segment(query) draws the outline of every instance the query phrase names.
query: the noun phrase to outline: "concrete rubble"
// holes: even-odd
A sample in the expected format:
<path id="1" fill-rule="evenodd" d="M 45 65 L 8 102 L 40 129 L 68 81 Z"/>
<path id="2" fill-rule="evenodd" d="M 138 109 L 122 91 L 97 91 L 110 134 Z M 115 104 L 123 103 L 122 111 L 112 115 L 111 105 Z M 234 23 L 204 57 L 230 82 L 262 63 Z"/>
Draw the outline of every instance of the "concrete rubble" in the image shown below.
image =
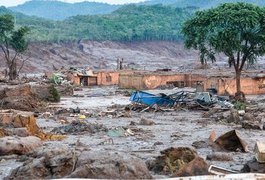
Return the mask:
<path id="1" fill-rule="evenodd" d="M 0 179 L 43 179 L 66 178 L 117 179 L 159 179 L 177 177 L 185 177 L 207 175 L 219 175 L 220 171 L 227 175 L 244 172 L 255 173 L 265 173 L 264 160 L 264 148 L 263 137 L 265 124 L 264 115 L 265 100 L 255 96 L 246 96 L 247 100 L 242 104 L 226 97 L 215 95 L 213 91 L 197 92 L 195 88 L 190 91 L 186 89 L 167 87 L 145 92 L 163 103 L 154 103 L 132 99 L 134 91 L 113 86 L 75 87 L 62 70 L 56 73 L 46 74 L 45 78 L 37 79 L 33 82 L 14 85 L 4 83 L 0 90 Z"/>

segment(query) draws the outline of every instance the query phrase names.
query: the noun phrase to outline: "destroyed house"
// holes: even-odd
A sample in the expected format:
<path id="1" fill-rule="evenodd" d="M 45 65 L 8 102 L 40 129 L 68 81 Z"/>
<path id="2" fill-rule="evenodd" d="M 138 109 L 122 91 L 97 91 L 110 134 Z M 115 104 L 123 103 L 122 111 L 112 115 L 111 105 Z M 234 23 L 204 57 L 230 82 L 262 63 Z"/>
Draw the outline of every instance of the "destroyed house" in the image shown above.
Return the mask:
<path id="1" fill-rule="evenodd" d="M 167 72 L 162 71 L 132 71 L 128 70 L 116 71 L 98 71 L 94 72 L 90 71 L 80 72 L 72 72 L 68 74 L 68 78 L 73 84 L 78 85 L 88 86 L 103 85 L 101 86 L 110 85 L 118 85 L 122 88 L 131 89 L 141 90 L 146 89 L 153 89 L 165 86 L 168 87 L 177 87 L 181 88 L 186 87 L 190 87 L 194 88 L 198 91 L 206 91 L 209 89 L 215 89 L 219 95 L 231 95 L 235 94 L 236 90 L 236 81 L 233 73 L 221 73 L 219 72 L 215 74 L 207 73 L 203 74 L 199 73 L 180 73 L 171 71 Z M 243 72 L 241 79 L 241 89 L 246 95 L 261 94 L 265 94 L 265 74 L 257 72 Z"/>
<path id="2" fill-rule="evenodd" d="M 73 72 L 71 70 L 71 72 L 67 74 L 67 79 L 71 81 L 74 85 L 91 86 L 97 85 L 97 76 L 93 75 L 93 73 L 89 73 Z"/>
<path id="3" fill-rule="evenodd" d="M 165 72 L 137 72 L 129 74 L 120 74 L 119 82 L 119 86 L 122 88 L 135 89 L 139 90 L 144 89 L 154 89 L 163 86 L 171 85 L 171 86 L 180 88 L 185 87 L 190 87 L 195 88 L 199 91 L 205 91 L 208 89 L 216 89 L 219 95 L 230 95 L 235 94 L 236 90 L 236 82 L 235 78 L 231 75 L 207 75 L 187 73 Z M 241 89 L 246 95 L 261 94 L 265 94 L 265 75 L 251 72 L 243 72 L 241 79 Z"/>
<path id="4" fill-rule="evenodd" d="M 88 86 L 105 85 L 118 85 L 119 81 L 119 72 L 113 71 L 100 71 L 98 72 L 83 73 L 79 73 L 73 72 L 69 73 L 68 78 L 74 85 Z"/>
<path id="5" fill-rule="evenodd" d="M 198 89 L 202 89 L 205 78 L 204 76 L 197 74 L 186 74 L 182 73 L 166 72 L 134 72 L 136 73 L 128 74 L 120 74 L 120 78 L 119 85 L 121 88 L 138 89 L 153 89 L 157 88 L 161 86 L 165 86 L 170 85 L 176 87 L 182 88 L 183 87 L 193 87 Z"/>

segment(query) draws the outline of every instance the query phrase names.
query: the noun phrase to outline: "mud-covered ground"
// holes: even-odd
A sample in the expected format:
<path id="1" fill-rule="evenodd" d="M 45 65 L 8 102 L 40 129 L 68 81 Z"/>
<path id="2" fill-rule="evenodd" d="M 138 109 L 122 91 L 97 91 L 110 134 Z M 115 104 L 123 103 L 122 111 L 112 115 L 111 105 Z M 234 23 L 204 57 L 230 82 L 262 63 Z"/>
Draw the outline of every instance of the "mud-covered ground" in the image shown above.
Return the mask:
<path id="1" fill-rule="evenodd" d="M 189 50 L 184 47 L 183 43 L 179 42 L 156 41 L 144 42 L 120 42 L 104 41 L 100 42 L 96 41 L 80 41 L 82 42 L 60 43 L 59 44 L 53 43 L 30 43 L 28 50 L 23 59 L 27 59 L 21 72 L 21 76 L 30 73 L 43 73 L 49 71 L 53 71 L 62 67 L 68 69 L 71 67 L 81 67 L 86 68 L 88 67 L 94 70 L 115 70 L 117 66 L 117 58 L 124 58 L 124 68 L 140 70 L 153 70 L 165 68 L 169 68 L 174 71 L 191 72 L 196 68 L 200 67 L 200 64 L 198 52 L 194 50 Z M 217 62 L 208 64 L 214 69 L 223 69 L 228 70 L 227 56 L 217 55 Z M 262 57 L 258 59 L 257 64 L 251 67 L 251 69 L 263 70 L 265 62 L 264 57 Z M 3 53 L 0 52 L 0 73 L 5 71 L 5 63 Z M 18 63 L 20 66 L 20 61 Z"/>
<path id="2" fill-rule="evenodd" d="M 130 129 L 136 134 L 125 137 L 111 137 L 107 135 L 107 132 L 99 132 L 92 135 L 81 133 L 78 135 L 67 135 L 67 138 L 59 143 L 60 146 L 67 146 L 74 143 L 78 140 L 91 149 L 96 150 L 120 151 L 134 155 L 146 161 L 158 156 L 160 151 L 170 147 L 192 147 L 193 142 L 198 141 L 203 141 L 207 142 L 210 135 L 211 131 L 215 131 L 217 137 L 231 130 L 238 130 L 241 136 L 248 144 L 250 152 L 246 153 L 238 152 L 224 152 L 234 159 L 231 161 L 208 161 L 208 163 L 236 171 L 240 171 L 245 163 L 254 158 L 254 146 L 256 141 L 264 139 L 264 131 L 260 130 L 250 130 L 242 129 L 241 126 L 231 123 L 229 124 L 216 121 L 210 118 L 202 118 L 204 111 L 198 110 L 192 110 L 180 109 L 167 112 L 138 112 L 132 111 L 130 117 L 113 117 L 112 115 L 100 116 L 96 115 L 109 110 L 115 110 L 115 106 L 121 105 L 123 106 L 130 103 L 129 98 L 120 94 L 115 95 L 116 87 L 97 88 L 97 87 L 75 92 L 77 94 L 85 96 L 83 97 L 63 97 L 61 102 L 55 106 L 66 108 L 78 108 L 94 113 L 95 117 L 87 117 L 84 122 L 102 124 L 109 129 L 121 127 Z M 52 129 L 57 126 L 63 126 L 59 122 L 52 119 L 38 119 L 38 124 L 43 128 L 47 130 Z M 196 150 L 200 156 L 206 159 L 206 156 L 215 152 L 211 147 L 203 147 Z M 155 124 L 147 126 L 137 124 L 142 119 L 152 120 Z M 58 142 L 49 141 L 45 143 L 47 148 L 58 147 Z M 107 142 L 110 138 L 113 140 L 113 144 Z M 252 99 L 256 97 L 251 96 Z"/>
<path id="3" fill-rule="evenodd" d="M 198 155 L 205 159 L 209 155 L 215 152 L 213 148 L 203 144 L 207 143 L 211 132 L 215 131 L 217 137 L 231 130 L 236 130 L 240 133 L 240 137 L 246 141 L 250 151 L 246 153 L 240 152 L 220 152 L 227 155 L 233 159 L 229 161 L 211 161 L 207 160 L 207 163 L 239 172 L 248 161 L 254 158 L 254 146 L 256 141 L 264 139 L 264 130 L 252 130 L 242 129 L 241 125 L 217 121 L 213 118 L 202 118 L 205 111 L 199 110 L 189 110 L 184 108 L 174 109 L 170 109 L 164 112 L 159 111 L 139 112 L 134 111 L 128 112 L 124 111 L 125 106 L 130 104 L 129 97 L 124 95 L 126 91 L 118 89 L 117 87 L 93 87 L 91 88 L 81 88 L 74 92 L 74 97 L 62 97 L 61 102 L 50 104 L 49 110 L 51 113 L 50 117 L 46 116 L 38 117 L 37 122 L 40 128 L 47 132 L 60 132 L 53 129 L 71 124 L 75 120 L 92 124 L 96 124 L 105 127 L 94 133 L 84 131 L 80 133 L 79 129 L 75 129 L 73 133 L 64 133 L 67 137 L 61 141 L 44 141 L 43 146 L 39 149 L 73 148 L 77 142 L 83 146 L 91 150 L 106 152 L 120 152 L 132 155 L 141 158 L 145 163 L 153 159 L 159 155 L 161 151 L 170 147 L 189 147 L 193 148 L 197 151 Z M 12 170 L 24 164 L 17 159 L 22 159 L 15 155 L 3 157 L 1 157 L 0 168 L 0 178 L 7 176 Z M 109 133 L 109 131 L 121 128 L 125 130 L 130 129 L 127 135 L 122 134 L 118 135 Z M 64 113 L 63 110 L 69 110 L 71 108 L 76 109 L 80 109 L 81 113 Z M 153 93 L 170 93 L 176 90 L 157 90 L 151 92 Z M 148 125 L 144 125 L 139 122 L 144 119 L 154 122 Z M 167 175 L 159 175 L 151 172 L 154 178 L 167 178 Z M 195 142 L 202 143 L 202 147 L 196 148 L 191 145 Z M 247 99 L 254 101 L 256 97 L 252 96 Z M 80 119 L 80 115 L 86 115 L 85 119 Z"/>

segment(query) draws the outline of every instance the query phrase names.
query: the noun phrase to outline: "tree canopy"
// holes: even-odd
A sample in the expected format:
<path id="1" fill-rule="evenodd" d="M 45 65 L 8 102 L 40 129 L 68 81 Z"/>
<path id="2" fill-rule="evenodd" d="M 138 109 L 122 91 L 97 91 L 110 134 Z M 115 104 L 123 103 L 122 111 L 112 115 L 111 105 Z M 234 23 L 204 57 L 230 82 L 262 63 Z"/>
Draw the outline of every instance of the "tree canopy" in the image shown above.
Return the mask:
<path id="1" fill-rule="evenodd" d="M 227 3 L 211 9 L 197 12 L 194 17 L 185 22 L 182 31 L 184 34 L 186 48 L 193 48 L 199 50 L 201 62 L 204 63 L 208 60 L 215 61 L 215 53 L 224 53 L 228 58 L 229 64 L 235 68 L 237 83 L 237 91 L 239 94 L 240 88 L 240 78 L 241 72 L 246 62 L 251 63 L 255 63 L 256 57 L 265 54 L 265 8 L 256 6 L 256 5 L 245 3 Z"/>
<path id="2" fill-rule="evenodd" d="M 17 56 L 22 53 L 26 50 L 28 45 L 25 36 L 28 32 L 30 28 L 24 27 L 16 28 L 14 22 L 14 17 L 11 15 L 1 15 L 0 18 L 0 48 L 4 54 L 4 56 L 8 70 L 8 75 L 10 80 L 12 80 L 16 78 L 18 74 L 17 69 Z"/>
<path id="3" fill-rule="evenodd" d="M 182 35 L 180 31 L 183 23 L 187 18 L 193 15 L 196 9 L 192 8 L 182 8 L 168 7 L 160 5 L 149 6 L 145 6 L 127 5 L 129 6 L 124 6 L 116 11 L 108 15 L 82 15 L 74 16 L 62 21 L 58 21 L 48 20 L 31 16 L 27 16 L 20 13 L 8 12 L 16 17 L 16 24 L 22 26 L 27 26 L 31 28 L 31 33 L 29 37 L 30 41 L 45 41 L 54 42 L 84 39 L 91 40 L 104 40 L 127 41 L 159 40 L 177 41 L 181 39 Z M 0 11 L 7 13 L 7 10 L 2 7 Z"/>

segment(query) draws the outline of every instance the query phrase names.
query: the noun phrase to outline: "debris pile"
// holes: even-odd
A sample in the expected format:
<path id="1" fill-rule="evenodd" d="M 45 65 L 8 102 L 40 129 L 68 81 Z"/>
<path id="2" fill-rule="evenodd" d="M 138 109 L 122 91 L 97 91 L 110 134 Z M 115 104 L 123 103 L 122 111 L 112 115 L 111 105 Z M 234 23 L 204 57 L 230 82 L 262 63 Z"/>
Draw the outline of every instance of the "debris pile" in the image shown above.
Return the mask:
<path id="1" fill-rule="evenodd" d="M 40 138 L 34 136 L 20 137 L 15 137 L 8 136 L 0 138 L 0 153 L 1 157 L 3 155 L 20 154 L 18 155 L 26 154 L 34 150 L 38 147 L 42 146 L 42 142 Z"/>
<path id="2" fill-rule="evenodd" d="M 67 125 L 59 127 L 54 128 L 52 131 L 53 133 L 62 134 L 80 134 L 82 132 L 87 132 L 92 134 L 95 133 L 103 131 L 107 132 L 107 129 L 103 124 L 89 123 L 82 121 L 76 120 L 78 121 L 74 121 Z"/>
<path id="3" fill-rule="evenodd" d="M 36 153 L 25 162 L 24 165 L 14 170 L 8 178 L 11 179 L 43 179 L 50 178 L 48 179 L 61 178 L 80 178 L 103 179 L 150 179 L 152 178 L 147 168 L 145 163 L 140 159 L 134 156 L 130 155 L 126 153 L 105 151 L 77 151 L 69 149 L 57 148 L 53 150 L 44 150 Z"/>
<path id="4" fill-rule="evenodd" d="M 162 110 L 162 111 L 166 111 L 169 109 L 163 109 L 163 107 L 171 108 L 174 107 L 182 107 L 184 106 L 189 108 L 190 109 L 198 108 L 199 107 L 208 110 L 214 106 L 227 109 L 233 108 L 233 104 L 229 102 L 226 98 L 211 94 L 208 92 L 197 92 L 197 93 L 189 91 L 179 91 L 175 93 L 168 95 L 161 93 L 157 95 L 149 93 L 142 91 L 136 91 L 131 95 L 130 100 L 132 102 L 138 106 L 130 108 L 137 111 L 139 108 L 139 103 L 142 107 L 141 111 L 145 111 L 151 109 L 155 109 L 155 111 Z"/>
<path id="5" fill-rule="evenodd" d="M 218 122 L 225 123 L 229 123 L 238 124 L 242 126 L 242 128 L 247 129 L 264 130 L 265 128 L 265 124 L 264 113 L 262 112 L 255 113 L 248 111 L 242 110 L 230 109 L 229 111 L 225 111 L 221 109 L 217 109 L 213 108 L 207 112 L 206 111 L 203 115 L 204 118 L 212 118 L 216 120 Z"/>
<path id="6" fill-rule="evenodd" d="M 182 147 L 174 148 L 172 147 L 165 150 L 161 151 L 161 156 L 159 156 L 154 160 L 148 162 L 148 168 L 156 173 L 163 174 L 168 174 L 174 177 L 188 176 L 195 175 L 207 175 L 208 173 L 208 166 L 206 162 L 201 158 L 198 155 L 194 150 L 187 147 Z"/>
<path id="7" fill-rule="evenodd" d="M 265 173 L 265 145 L 264 141 L 258 141 L 257 143 L 256 141 L 254 152 L 255 150 L 255 158 L 254 158 L 246 163 L 242 169 L 241 171 L 245 173 L 247 172 L 258 173 Z"/>
<path id="8" fill-rule="evenodd" d="M 107 109 L 109 110 L 99 112 L 98 115 L 100 117 L 118 118 L 123 117 L 131 117 L 131 113 L 129 109 L 127 108 L 122 108 L 124 107 L 120 108 L 112 107 L 110 108 Z"/>
<path id="9" fill-rule="evenodd" d="M 60 140 L 64 139 L 64 136 L 51 134 L 43 132 L 38 126 L 36 122 L 36 120 L 32 112 L 28 112 L 13 110 L 2 110 L 0 113 L 0 127 L 5 130 L 3 131 L 2 129 L 1 133 L 1 137 L 3 137 L 7 135 L 11 136 L 16 135 L 21 136 L 25 136 L 29 135 L 38 137 L 42 140 Z"/>
<path id="10" fill-rule="evenodd" d="M 11 175 L 7 177 L 11 179 L 20 178 L 25 179 L 80 178 L 116 178 L 132 179 L 193 176 L 213 174 L 224 174 L 237 173 L 250 158 L 250 154 L 244 153 L 249 151 L 256 158 L 246 164 L 242 172 L 264 172 L 264 151 L 262 142 L 258 143 L 253 151 L 253 139 L 246 138 L 243 140 L 239 133 L 244 133 L 244 137 L 256 134 L 255 139 L 261 138 L 261 131 L 249 131 L 244 129 L 263 129 L 264 119 L 263 109 L 247 106 L 242 109 L 236 109 L 239 105 L 234 106 L 226 99 L 207 92 L 198 93 L 185 91 L 180 91 L 169 95 L 163 94 L 156 95 L 141 91 L 133 94 L 130 100 L 134 103 L 129 104 L 127 97 L 122 97 L 120 104 L 115 96 L 115 88 L 108 90 L 104 89 L 104 93 L 97 91 L 98 87 L 93 89 L 88 88 L 77 93 L 84 96 L 63 98 L 61 103 L 53 103 L 45 111 L 31 112 L 26 112 L 11 110 L 4 110 L 0 112 L 0 161 L 8 161 L 9 156 L 13 154 L 13 161 L 24 162 L 14 168 Z M 3 98 L 7 95 L 23 96 L 30 92 L 40 103 L 49 95 L 48 84 L 38 86 L 29 86 L 21 91 L 3 91 Z M 224 130 L 224 134 L 217 138 L 215 132 L 211 133 L 209 139 L 204 135 L 212 129 L 219 133 Z M 108 103 L 104 104 L 105 98 L 110 98 Z M 68 136 L 66 141 L 58 142 Z M 180 147 L 171 147 L 173 143 Z M 57 140 L 55 143 L 47 140 Z M 193 146 L 196 150 L 192 149 L 188 146 Z M 157 156 L 158 151 L 162 154 Z M 95 91 L 96 96 L 92 96 Z"/>
<path id="11" fill-rule="evenodd" d="M 42 105 L 41 101 L 33 91 L 30 85 L 19 85 L 14 87 L 6 88 L 0 90 L 0 109 L 14 109 L 28 111 L 34 111 L 39 109 L 43 106 Z"/>
<path id="12" fill-rule="evenodd" d="M 114 127 L 116 128 L 112 128 L 108 130 L 107 135 L 110 137 L 121 137 L 132 136 L 136 134 L 130 129 L 128 127 L 127 129 L 122 127 Z"/>
<path id="13" fill-rule="evenodd" d="M 246 142 L 241 138 L 239 132 L 235 130 L 232 130 L 222 135 L 215 140 L 215 132 L 212 132 L 210 136 L 209 141 L 215 143 L 211 145 L 215 146 L 213 147 L 221 150 L 232 151 L 236 152 L 240 151 L 241 152 L 248 152 L 248 146 Z"/>

